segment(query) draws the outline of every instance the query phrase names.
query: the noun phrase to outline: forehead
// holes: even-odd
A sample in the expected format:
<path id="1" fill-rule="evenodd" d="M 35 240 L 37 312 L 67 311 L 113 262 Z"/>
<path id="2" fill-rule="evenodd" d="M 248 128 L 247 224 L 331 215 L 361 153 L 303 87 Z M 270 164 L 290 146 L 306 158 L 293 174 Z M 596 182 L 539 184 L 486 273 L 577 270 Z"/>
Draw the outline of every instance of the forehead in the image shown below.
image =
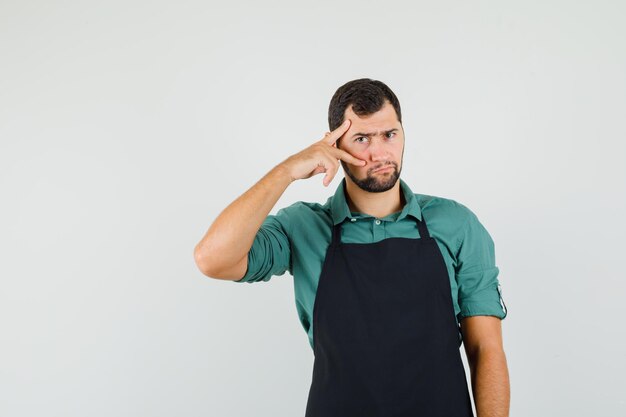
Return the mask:
<path id="1" fill-rule="evenodd" d="M 397 116 L 394 108 L 387 100 L 379 111 L 369 115 L 361 117 L 355 114 L 352 110 L 352 106 L 349 106 L 344 113 L 344 119 L 351 119 L 351 124 L 347 133 L 355 131 L 368 131 L 383 130 L 400 127 L 400 123 L 397 119 Z"/>

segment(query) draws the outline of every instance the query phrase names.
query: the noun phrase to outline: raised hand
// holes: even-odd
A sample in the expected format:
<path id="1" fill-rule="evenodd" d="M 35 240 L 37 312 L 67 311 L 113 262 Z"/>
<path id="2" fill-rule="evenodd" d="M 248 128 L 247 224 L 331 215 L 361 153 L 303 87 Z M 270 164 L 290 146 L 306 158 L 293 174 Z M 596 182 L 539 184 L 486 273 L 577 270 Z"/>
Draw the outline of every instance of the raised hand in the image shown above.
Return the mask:
<path id="1" fill-rule="evenodd" d="M 343 124 L 331 132 L 327 132 L 324 137 L 307 148 L 291 156 L 280 164 L 287 169 L 292 181 L 299 179 L 307 179 L 314 175 L 325 172 L 326 174 L 323 179 L 323 185 L 328 186 L 338 171 L 340 165 L 339 160 L 342 160 L 349 164 L 361 166 L 365 165 L 366 161 L 361 160 L 346 152 L 336 147 L 336 142 L 349 128 L 351 123 L 349 119 L 346 119 Z"/>

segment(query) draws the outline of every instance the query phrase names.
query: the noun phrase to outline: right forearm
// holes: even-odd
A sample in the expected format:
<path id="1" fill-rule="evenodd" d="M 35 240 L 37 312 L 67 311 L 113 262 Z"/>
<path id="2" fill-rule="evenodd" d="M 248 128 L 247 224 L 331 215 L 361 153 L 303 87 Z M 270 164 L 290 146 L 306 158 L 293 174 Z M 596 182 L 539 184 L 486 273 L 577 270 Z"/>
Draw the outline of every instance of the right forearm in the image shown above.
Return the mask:
<path id="1" fill-rule="evenodd" d="M 247 255 L 251 247 L 257 232 L 265 219 L 278 200 L 292 181 L 288 171 L 283 164 L 279 164 L 271 170 L 253 186 L 224 209 L 214 221 L 203 238 L 196 246 L 194 253 L 197 265 L 205 271 L 214 271 L 234 265 Z"/>

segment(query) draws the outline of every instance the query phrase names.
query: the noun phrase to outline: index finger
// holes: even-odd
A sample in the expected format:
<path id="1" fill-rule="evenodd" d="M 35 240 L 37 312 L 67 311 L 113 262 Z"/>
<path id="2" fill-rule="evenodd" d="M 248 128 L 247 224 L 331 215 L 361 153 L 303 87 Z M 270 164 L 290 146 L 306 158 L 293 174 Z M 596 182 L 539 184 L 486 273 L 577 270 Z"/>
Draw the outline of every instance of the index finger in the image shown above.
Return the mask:
<path id="1" fill-rule="evenodd" d="M 328 144 L 332 145 L 334 143 L 348 130 L 351 123 L 350 119 L 346 119 L 341 125 L 331 132 L 325 136 L 323 140 Z"/>

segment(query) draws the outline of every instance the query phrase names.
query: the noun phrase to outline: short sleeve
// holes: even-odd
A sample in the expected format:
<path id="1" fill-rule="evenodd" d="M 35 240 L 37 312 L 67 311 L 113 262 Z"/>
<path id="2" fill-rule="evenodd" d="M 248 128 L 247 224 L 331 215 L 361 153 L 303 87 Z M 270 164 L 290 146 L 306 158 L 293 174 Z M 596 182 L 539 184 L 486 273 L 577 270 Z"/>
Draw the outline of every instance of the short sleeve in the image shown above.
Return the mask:
<path id="1" fill-rule="evenodd" d="M 278 211 L 276 215 L 268 215 L 257 232 L 251 248 L 248 254 L 248 266 L 246 274 L 239 280 L 232 282 L 246 282 L 251 283 L 261 281 L 269 281 L 272 276 L 276 276 L 283 275 L 288 269 L 291 273 L 291 254 L 290 243 L 288 235 L 289 225 L 289 218 L 288 213 L 284 208 Z"/>
<path id="2" fill-rule="evenodd" d="M 504 319 L 508 313 L 501 296 L 501 288 L 498 278 L 499 270 L 495 262 L 495 248 L 492 238 L 473 212 L 468 210 L 469 215 L 459 239 L 459 247 L 456 255 L 457 259 L 455 270 L 458 287 L 458 299 L 460 310 L 458 320 L 470 316 L 485 315 L 494 316 Z"/>

